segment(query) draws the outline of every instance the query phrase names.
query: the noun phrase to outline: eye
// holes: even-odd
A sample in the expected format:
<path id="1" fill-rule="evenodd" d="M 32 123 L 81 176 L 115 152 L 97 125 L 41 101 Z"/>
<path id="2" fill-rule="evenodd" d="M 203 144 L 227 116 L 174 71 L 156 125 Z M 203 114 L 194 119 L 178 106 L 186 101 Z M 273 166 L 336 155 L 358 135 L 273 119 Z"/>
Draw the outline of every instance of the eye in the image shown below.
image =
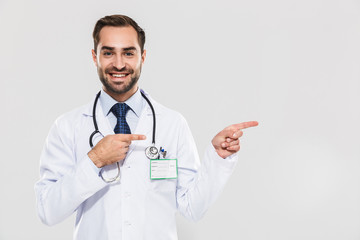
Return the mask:
<path id="1" fill-rule="evenodd" d="M 134 53 L 132 52 L 125 52 L 124 55 L 130 57 L 130 56 L 134 56 Z"/>
<path id="2" fill-rule="evenodd" d="M 104 52 L 103 55 L 106 56 L 111 56 L 113 54 L 110 52 Z"/>

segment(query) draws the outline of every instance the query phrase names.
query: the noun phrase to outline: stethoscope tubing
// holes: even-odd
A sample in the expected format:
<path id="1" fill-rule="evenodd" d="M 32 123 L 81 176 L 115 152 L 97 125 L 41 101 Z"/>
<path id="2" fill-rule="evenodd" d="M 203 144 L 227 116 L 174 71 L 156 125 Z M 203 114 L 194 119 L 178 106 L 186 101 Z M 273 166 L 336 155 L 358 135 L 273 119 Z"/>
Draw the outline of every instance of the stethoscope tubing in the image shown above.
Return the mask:
<path id="1" fill-rule="evenodd" d="M 155 145 L 155 140 L 156 126 L 156 122 L 155 111 L 152 104 L 151 104 L 150 100 L 146 97 L 145 93 L 141 90 L 140 89 L 141 94 L 145 100 L 146 100 L 150 107 L 152 112 L 153 120 L 153 125 L 152 140 L 152 144 Z"/>
<path id="2" fill-rule="evenodd" d="M 93 148 L 93 144 L 92 140 L 95 134 L 100 133 L 100 132 L 98 128 L 96 117 L 96 106 L 101 93 L 101 91 L 99 91 L 96 96 L 95 101 L 94 99 L 93 110 L 93 122 L 95 130 L 90 136 L 89 141 L 90 147 Z"/>
<path id="3" fill-rule="evenodd" d="M 93 144 L 92 140 L 94 136 L 98 133 L 102 135 L 100 131 L 99 130 L 96 118 L 96 109 L 97 103 L 101 93 L 101 91 L 99 91 L 96 96 L 93 107 L 93 122 L 95 130 L 94 131 L 90 136 L 89 139 L 89 144 L 91 148 L 93 148 Z M 156 152 L 158 152 L 157 148 L 155 146 L 155 142 L 156 122 L 155 111 L 153 107 L 153 106 L 150 101 L 142 90 L 140 90 L 142 97 L 146 100 L 150 107 L 152 112 L 153 118 L 153 125 L 152 142 L 153 146 L 156 150 Z M 107 183 L 110 183 L 116 181 L 120 179 L 120 166 L 119 162 L 116 162 L 118 171 L 117 175 L 115 177 L 107 179 L 108 178 L 103 177 L 102 173 L 103 169 L 101 169 L 99 174 L 103 180 Z M 147 154 L 147 150 L 151 148 L 152 147 L 146 148 L 146 152 Z"/>
<path id="4" fill-rule="evenodd" d="M 89 144 L 93 149 L 93 145 L 92 138 L 98 133 L 100 133 L 101 134 L 98 128 L 98 126 L 96 118 L 96 106 L 101 93 L 101 91 L 99 91 L 96 96 L 93 106 L 93 123 L 95 130 L 90 136 L 89 140 Z M 152 140 L 152 144 L 155 145 L 155 141 L 156 125 L 156 119 L 155 112 L 154 108 L 152 104 L 148 98 L 143 91 L 144 90 L 140 90 L 142 96 L 147 102 L 151 109 L 153 117 L 153 125 Z"/>

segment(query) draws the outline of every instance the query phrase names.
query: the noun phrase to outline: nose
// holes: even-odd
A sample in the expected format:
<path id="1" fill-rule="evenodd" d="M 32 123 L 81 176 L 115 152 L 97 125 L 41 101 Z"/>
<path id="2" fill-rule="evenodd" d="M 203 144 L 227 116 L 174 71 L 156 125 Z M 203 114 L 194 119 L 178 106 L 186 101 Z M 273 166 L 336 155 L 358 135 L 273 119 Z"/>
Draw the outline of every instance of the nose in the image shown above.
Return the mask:
<path id="1" fill-rule="evenodd" d="M 125 62 L 122 56 L 121 55 L 117 55 L 113 64 L 115 68 L 116 67 L 118 69 L 123 69 L 121 68 L 125 67 Z"/>

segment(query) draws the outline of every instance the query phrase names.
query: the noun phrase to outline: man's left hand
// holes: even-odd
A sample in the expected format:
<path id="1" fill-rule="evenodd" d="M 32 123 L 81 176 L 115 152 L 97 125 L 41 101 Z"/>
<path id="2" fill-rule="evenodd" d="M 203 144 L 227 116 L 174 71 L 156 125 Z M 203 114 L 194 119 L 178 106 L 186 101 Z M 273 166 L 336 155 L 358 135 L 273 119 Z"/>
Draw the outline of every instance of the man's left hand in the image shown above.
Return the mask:
<path id="1" fill-rule="evenodd" d="M 254 127 L 258 125 L 258 122 L 254 121 L 248 121 L 250 122 L 245 122 L 237 124 L 234 124 L 225 128 L 225 129 L 220 132 L 213 138 L 212 143 L 219 156 L 225 159 L 227 157 L 239 151 L 240 149 L 240 143 L 239 139 L 243 134 L 242 129 L 248 128 L 250 127 Z"/>

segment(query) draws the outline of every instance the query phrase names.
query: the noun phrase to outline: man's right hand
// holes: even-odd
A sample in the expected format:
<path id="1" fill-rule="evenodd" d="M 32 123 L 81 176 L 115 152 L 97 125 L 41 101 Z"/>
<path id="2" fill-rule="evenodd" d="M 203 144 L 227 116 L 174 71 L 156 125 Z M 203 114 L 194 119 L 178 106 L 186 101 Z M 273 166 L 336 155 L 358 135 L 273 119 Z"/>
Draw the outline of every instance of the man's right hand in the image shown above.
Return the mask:
<path id="1" fill-rule="evenodd" d="M 89 157 L 98 168 L 99 168 L 124 160 L 128 151 L 131 141 L 136 140 L 145 140 L 147 136 L 136 134 L 114 134 L 112 135 L 108 135 L 101 139 L 88 154 Z"/>

